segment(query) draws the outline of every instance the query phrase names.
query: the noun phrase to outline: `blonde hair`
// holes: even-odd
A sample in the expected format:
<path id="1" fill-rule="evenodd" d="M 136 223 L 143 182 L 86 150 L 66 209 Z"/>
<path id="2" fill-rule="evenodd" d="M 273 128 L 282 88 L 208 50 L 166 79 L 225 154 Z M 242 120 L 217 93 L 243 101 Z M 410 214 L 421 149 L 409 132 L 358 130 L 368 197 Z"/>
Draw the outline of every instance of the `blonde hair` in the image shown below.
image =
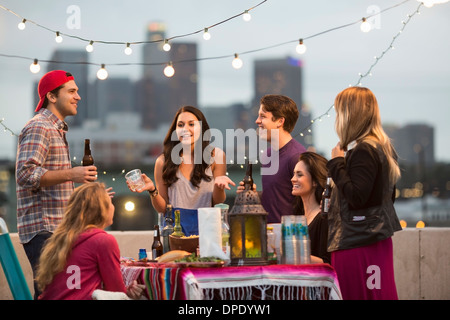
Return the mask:
<path id="1" fill-rule="evenodd" d="M 341 146 L 345 151 L 352 140 L 358 143 L 365 142 L 376 148 L 376 145 L 380 145 L 387 158 L 389 166 L 389 175 L 391 183 L 396 183 L 400 176 L 400 169 L 396 160 L 396 152 L 389 138 L 382 127 L 378 104 L 375 96 L 368 88 L 360 87 L 351 87 L 342 91 L 336 96 L 334 106 L 337 114 L 335 125 L 337 134 L 339 137 Z"/>
<path id="2" fill-rule="evenodd" d="M 93 227 L 104 228 L 107 221 L 106 214 L 111 204 L 110 200 L 103 183 L 91 182 L 82 185 L 75 189 L 68 202 L 62 222 L 57 228 L 52 236 L 47 241 L 41 254 L 36 279 L 39 287 L 42 291 L 52 282 L 55 275 L 63 270 L 66 264 L 74 243 L 80 234 L 86 230 Z"/>

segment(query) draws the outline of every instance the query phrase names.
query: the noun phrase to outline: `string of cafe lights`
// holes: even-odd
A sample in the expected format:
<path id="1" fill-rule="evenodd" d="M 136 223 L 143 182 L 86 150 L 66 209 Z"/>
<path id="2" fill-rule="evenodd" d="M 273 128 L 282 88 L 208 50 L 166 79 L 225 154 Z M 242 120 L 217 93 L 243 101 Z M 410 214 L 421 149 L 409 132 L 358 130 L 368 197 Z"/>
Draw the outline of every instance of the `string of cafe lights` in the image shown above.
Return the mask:
<path id="1" fill-rule="evenodd" d="M 365 73 L 359 73 L 359 78 L 357 82 L 353 85 L 349 83 L 349 87 L 354 86 L 362 86 L 361 80 L 369 76 L 372 76 L 372 70 L 385 55 L 391 50 L 395 49 L 394 44 L 397 39 L 403 32 L 407 25 L 416 14 L 420 14 L 420 9 L 424 2 L 421 2 L 413 13 L 407 15 L 407 19 L 402 21 L 402 27 L 398 32 L 392 39 L 390 43 L 387 47 L 379 56 L 375 56 L 372 64 Z M 312 133 L 312 127 L 317 121 L 321 122 L 324 117 L 330 117 L 330 112 L 335 108 L 333 103 L 324 113 L 315 118 L 311 120 L 310 124 L 297 134 L 294 135 L 294 137 L 301 136 L 302 138 L 305 134 L 305 132 Z M 366 27 L 361 26 L 361 29 L 366 28 Z"/>
<path id="2" fill-rule="evenodd" d="M 188 62 L 232 58 L 232 67 L 239 70 L 243 65 L 243 61 L 240 57 L 244 55 L 274 48 L 293 43 L 298 43 L 296 47 L 296 52 L 303 55 L 306 51 L 305 41 L 324 34 L 351 26 L 360 23 L 362 32 L 369 32 L 371 28 L 368 19 L 399 6 L 412 0 L 405 0 L 401 2 L 371 15 L 364 17 L 353 22 L 322 31 L 302 38 L 288 41 L 269 46 L 230 55 L 183 60 L 154 63 L 96 63 L 84 61 L 82 62 L 74 62 L 46 60 L 15 55 L 0 54 L 0 56 L 10 58 L 18 58 L 32 61 L 30 67 L 30 71 L 34 73 L 40 72 L 40 66 L 38 62 L 53 63 L 79 64 L 101 66 L 97 73 L 97 78 L 101 80 L 107 79 L 108 73 L 106 66 L 165 66 L 163 72 L 166 77 L 172 77 L 175 73 L 174 65 Z M 174 39 L 194 35 L 203 31 L 203 38 L 206 40 L 210 39 L 210 34 L 208 30 L 240 16 L 246 21 L 250 21 L 251 17 L 249 12 L 267 1 L 268 0 L 264 0 L 253 7 L 231 17 L 199 30 L 192 32 L 163 39 L 148 41 L 135 41 L 125 42 L 97 40 L 91 40 L 53 30 L 40 24 L 25 18 L 13 11 L 0 5 L 0 8 L 17 16 L 21 21 L 18 25 L 19 30 L 24 30 L 27 22 L 32 23 L 50 32 L 56 34 L 55 42 L 62 43 L 62 35 L 90 43 L 86 47 L 87 52 L 93 52 L 93 43 L 112 44 L 119 44 L 126 45 L 125 54 L 132 54 L 131 45 L 150 43 L 164 42 L 163 50 L 170 51 L 170 41 Z M 426 0 L 429 1 L 440 1 L 438 0 Z"/>
<path id="3" fill-rule="evenodd" d="M 372 76 L 372 70 L 385 55 L 389 51 L 394 49 L 394 44 L 397 39 L 402 33 L 406 26 L 416 14 L 420 14 L 420 9 L 423 4 L 428 7 L 425 2 L 421 2 L 417 8 L 412 14 L 408 14 L 406 20 L 402 21 L 402 28 L 398 32 L 392 39 L 388 47 L 378 56 L 373 57 L 375 60 L 369 68 L 365 73 L 359 73 L 359 78 L 357 82 L 354 86 L 362 86 L 361 80 L 369 76 Z M 313 119 L 309 125 L 300 132 L 293 137 L 299 136 L 304 136 L 304 132 L 308 131 L 310 134 L 312 125 L 319 121 L 322 121 L 323 117 L 330 117 L 330 113 L 334 106 L 335 105 L 331 105 L 324 113 L 317 117 Z M 19 137 L 13 131 L 4 124 L 4 117 L 0 121 L 0 125 L 2 125 L 4 129 L 4 132 L 9 132 L 13 136 Z M 314 35 L 309 37 L 309 38 L 328 32 L 351 25 L 355 24 L 355 21 L 353 23 L 330 29 L 320 33 Z M 369 31 L 363 24 L 367 22 L 367 18 L 363 18 L 361 26 L 361 29 L 364 33 Z M 407 0 L 394 6 L 380 11 L 378 14 L 385 11 L 411 0 Z M 307 38 L 304 38 L 299 40 L 299 46 L 304 45 L 302 40 Z M 121 170 L 121 174 L 125 174 L 125 169 Z M 261 49 L 257 49 L 258 51 L 269 48 L 269 47 Z M 111 179 L 115 182 L 115 176 Z M 0 54 L 0 56 L 9 56 L 7 55 Z M 103 174 L 106 175 L 107 174 L 104 170 Z M 296 51 L 300 53 L 301 49 Z M 212 58 L 203 58 L 206 59 L 214 59 Z M 250 52 L 255 52 L 256 50 L 253 50 Z M 24 57 L 20 57 L 20 58 L 28 59 Z M 77 159 L 74 157 L 74 161 Z M 271 46 L 270 48 L 275 47 Z M 240 166 L 243 168 L 243 165 Z M 276 45 L 278 46 L 282 44 Z M 348 86 L 352 86 L 351 84 Z"/>
<path id="4" fill-rule="evenodd" d="M 209 31 L 213 28 L 225 23 L 242 15 L 243 20 L 247 22 L 251 20 L 251 16 L 250 11 L 267 2 L 267 0 L 264 0 L 254 6 L 243 11 L 235 15 L 204 28 L 191 32 L 162 39 L 142 41 L 129 41 L 125 42 L 117 41 L 92 40 L 54 30 L 34 21 L 25 18 L 12 10 L 0 5 L 0 8 L 18 17 L 21 21 L 18 25 L 19 30 L 26 30 L 26 23 L 30 23 L 51 33 L 56 35 L 55 40 L 58 44 L 63 42 L 63 36 L 89 43 L 86 47 L 86 52 L 93 52 L 95 43 L 110 45 L 125 45 L 124 53 L 127 55 L 131 55 L 133 51 L 131 45 L 147 44 L 164 42 L 163 49 L 165 51 L 170 51 L 171 47 L 170 42 L 175 39 L 181 38 L 197 34 L 203 32 L 203 38 L 208 41 L 211 37 L 211 33 Z M 49 60 L 44 60 L 32 59 L 33 63 L 29 66 L 32 73 L 36 73 L 40 72 L 40 68 L 39 61 L 44 62 L 56 62 Z M 105 66 L 102 62 L 96 76 L 101 80 L 105 80 L 108 76 Z M 168 77 L 174 76 L 174 70 L 171 62 L 167 62 L 164 73 Z M 1 55 L 4 57 L 13 57 L 27 59 L 31 58 L 9 55 Z M 111 64 L 114 65 L 143 65 L 141 64 Z M 87 62 L 82 64 L 100 65 L 96 63 L 91 63 Z M 154 65 L 160 65 L 159 63 Z"/>

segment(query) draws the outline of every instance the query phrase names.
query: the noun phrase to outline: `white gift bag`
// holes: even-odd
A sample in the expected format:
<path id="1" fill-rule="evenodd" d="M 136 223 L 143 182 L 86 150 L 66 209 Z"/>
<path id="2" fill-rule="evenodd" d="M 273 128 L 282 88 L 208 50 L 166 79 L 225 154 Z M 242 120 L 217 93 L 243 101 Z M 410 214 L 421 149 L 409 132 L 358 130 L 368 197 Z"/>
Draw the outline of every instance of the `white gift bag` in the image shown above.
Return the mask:
<path id="1" fill-rule="evenodd" d="M 221 217 L 221 212 L 220 208 L 214 207 L 216 208 L 199 208 L 198 211 L 199 240 L 199 249 L 200 257 L 217 257 L 221 259 L 226 259 L 226 256 L 222 249 L 222 240 Z"/>

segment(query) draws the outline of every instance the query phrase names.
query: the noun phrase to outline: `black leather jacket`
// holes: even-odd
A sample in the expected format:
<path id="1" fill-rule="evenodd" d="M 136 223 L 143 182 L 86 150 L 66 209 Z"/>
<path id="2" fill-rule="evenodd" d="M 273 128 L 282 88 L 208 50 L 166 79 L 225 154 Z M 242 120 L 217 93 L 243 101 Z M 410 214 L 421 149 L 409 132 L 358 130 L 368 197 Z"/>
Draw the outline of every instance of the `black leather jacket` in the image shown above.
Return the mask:
<path id="1" fill-rule="evenodd" d="M 327 166 L 335 184 L 333 189 L 328 217 L 329 232 L 328 239 L 328 252 L 339 250 L 349 249 L 368 245 L 385 239 L 392 236 L 394 232 L 402 229 L 399 222 L 393 203 L 395 198 L 395 186 L 389 182 L 389 173 L 387 159 L 380 147 L 375 148 L 364 142 L 359 144 L 352 150 L 348 151 L 345 158 L 336 158 L 329 161 Z"/>

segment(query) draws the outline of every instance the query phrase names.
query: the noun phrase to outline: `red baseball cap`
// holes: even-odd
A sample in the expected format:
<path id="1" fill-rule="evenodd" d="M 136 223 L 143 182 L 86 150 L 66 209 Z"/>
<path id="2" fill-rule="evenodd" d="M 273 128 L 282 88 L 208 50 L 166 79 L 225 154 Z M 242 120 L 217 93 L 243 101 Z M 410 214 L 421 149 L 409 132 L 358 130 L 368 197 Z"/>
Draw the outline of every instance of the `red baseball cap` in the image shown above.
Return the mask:
<path id="1" fill-rule="evenodd" d="M 45 74 L 40 80 L 38 86 L 38 91 L 40 100 L 35 110 L 35 112 L 39 111 L 43 104 L 47 93 L 55 89 L 69 81 L 74 79 L 74 77 L 65 71 L 61 70 L 54 70 Z"/>

